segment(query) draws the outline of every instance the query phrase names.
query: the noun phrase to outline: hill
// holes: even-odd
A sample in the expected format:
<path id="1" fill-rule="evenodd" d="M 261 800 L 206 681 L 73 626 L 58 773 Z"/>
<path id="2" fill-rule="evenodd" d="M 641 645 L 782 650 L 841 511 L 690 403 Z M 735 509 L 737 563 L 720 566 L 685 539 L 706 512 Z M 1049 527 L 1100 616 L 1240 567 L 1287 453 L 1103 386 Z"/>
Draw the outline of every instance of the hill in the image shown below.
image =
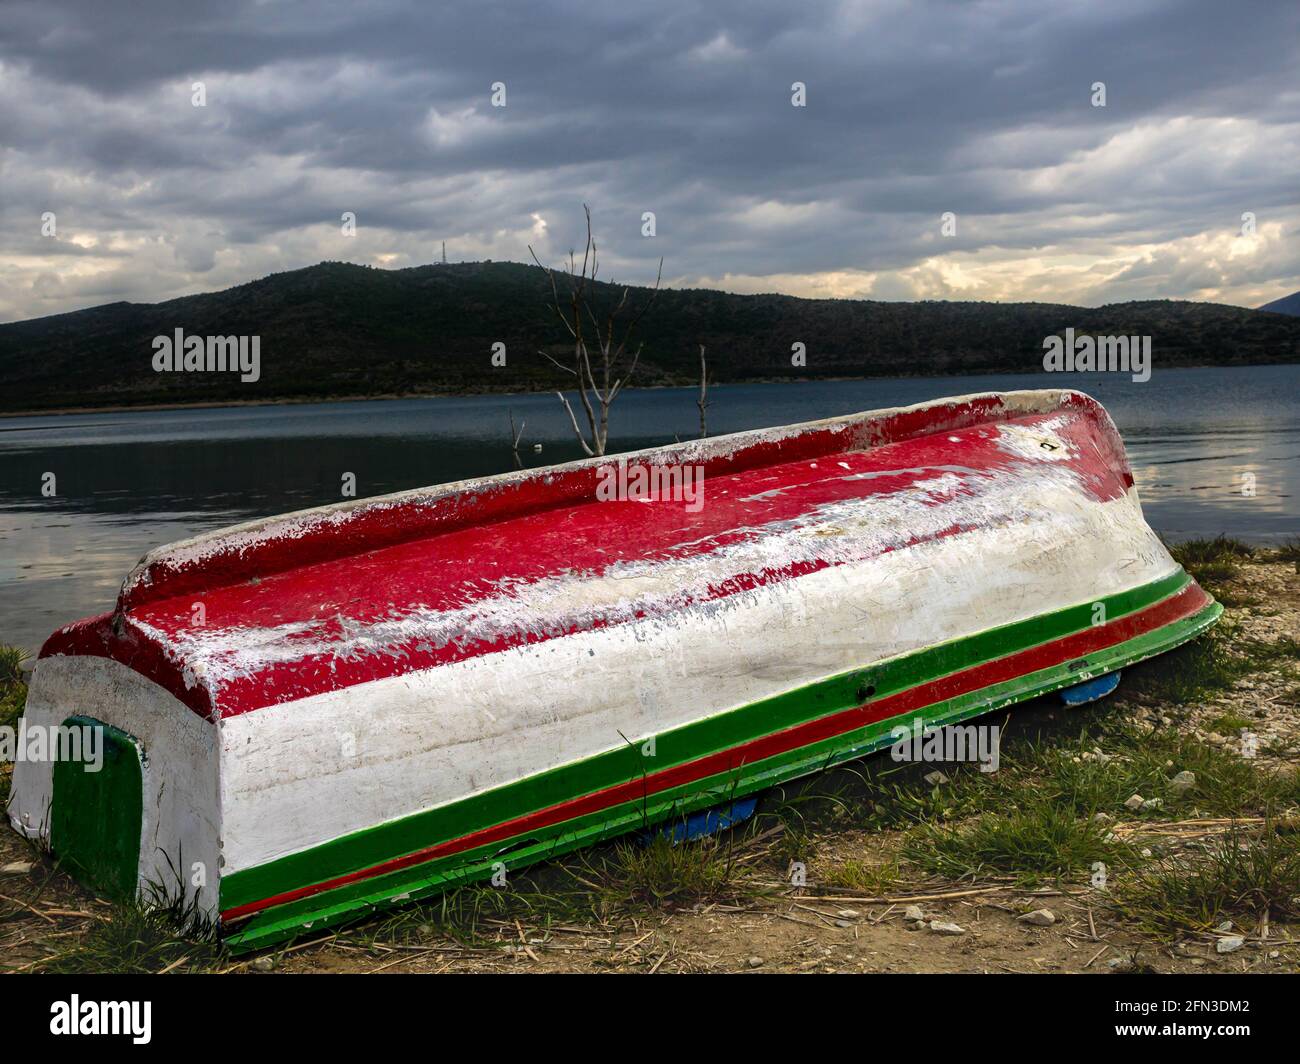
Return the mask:
<path id="1" fill-rule="evenodd" d="M 1300 291 L 1261 306 L 1258 310 L 1291 315 L 1300 315 Z"/>
<path id="2" fill-rule="evenodd" d="M 118 303 L 0 326 L 0 412 L 76 407 L 451 392 L 517 391 L 563 386 L 571 379 L 537 353 L 539 346 L 562 355 L 564 331 L 547 306 L 549 287 L 537 267 L 511 263 L 467 263 L 392 270 L 328 262 L 220 291 L 153 304 Z M 1224 365 L 1300 361 L 1300 320 L 1223 305 L 1169 301 L 1132 302 L 1089 309 L 1057 304 L 949 302 L 890 303 L 860 300 L 812 300 L 779 295 L 739 295 L 707 290 L 664 290 L 639 331 L 646 344 L 635 384 L 690 383 L 698 373 L 698 343 L 708 345 L 710 370 L 718 381 L 1036 371 L 1041 368 L 1043 338 L 1072 326 L 1080 333 L 1152 335 L 1155 366 Z M 234 373 L 157 373 L 152 367 L 154 336 L 171 336 L 178 327 L 188 335 L 259 335 L 262 374 L 256 383 L 241 383 Z M 791 344 L 807 345 L 807 370 L 790 367 Z M 507 367 L 493 368 L 489 356 L 496 341 L 507 345 Z"/>

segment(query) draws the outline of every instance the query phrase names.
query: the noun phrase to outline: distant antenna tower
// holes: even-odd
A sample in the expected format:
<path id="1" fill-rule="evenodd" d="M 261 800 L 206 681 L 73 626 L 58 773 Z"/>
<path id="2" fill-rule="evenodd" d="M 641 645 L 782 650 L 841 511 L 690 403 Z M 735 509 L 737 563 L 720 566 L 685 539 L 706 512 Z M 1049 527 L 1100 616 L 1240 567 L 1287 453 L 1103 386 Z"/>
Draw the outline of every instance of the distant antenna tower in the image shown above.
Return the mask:
<path id="1" fill-rule="evenodd" d="M 446 245 L 444 240 L 442 243 L 442 264 L 447 264 L 446 249 Z"/>

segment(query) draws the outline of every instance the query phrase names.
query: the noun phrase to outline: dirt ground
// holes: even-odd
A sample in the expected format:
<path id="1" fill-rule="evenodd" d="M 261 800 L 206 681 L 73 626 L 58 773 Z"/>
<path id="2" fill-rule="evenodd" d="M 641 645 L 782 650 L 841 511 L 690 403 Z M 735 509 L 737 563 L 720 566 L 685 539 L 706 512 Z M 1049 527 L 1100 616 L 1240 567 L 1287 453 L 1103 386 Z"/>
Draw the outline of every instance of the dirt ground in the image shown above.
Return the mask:
<path id="1" fill-rule="evenodd" d="M 275 961 L 275 970 L 298 972 L 505 972 L 868 973 L 1016 973 L 1149 971 L 1154 972 L 1300 972 L 1300 939 L 1220 957 L 1212 939 L 1166 947 L 1109 921 L 1104 904 L 1090 903 L 1087 890 L 1026 892 L 1009 885 L 983 885 L 940 892 L 947 896 L 901 894 L 893 901 L 804 891 L 749 906 L 709 904 L 618 927 L 553 929 L 547 934 L 502 925 L 499 944 L 471 949 L 440 941 L 363 949 L 331 945 L 309 946 Z M 957 924 L 963 935 L 909 927 L 904 915 L 911 904 L 918 904 L 927 920 Z M 837 840 L 837 849 L 855 854 L 879 845 L 879 838 L 864 835 Z M 1017 919 L 1022 913 L 1048 909 L 1057 921 L 1050 927 L 1033 926 Z"/>
<path id="2" fill-rule="evenodd" d="M 1246 941 L 1231 952 L 1221 952 L 1222 933 L 1189 934 L 1172 943 L 1140 933 L 1113 913 L 1104 894 L 1076 881 L 1034 891 L 1017 886 L 1011 877 L 947 882 L 909 871 L 905 862 L 889 890 L 868 894 L 818 885 L 831 870 L 848 862 L 871 865 L 892 859 L 902 836 L 894 831 L 836 830 L 819 835 L 807 863 L 807 884 L 796 888 L 783 879 L 779 827 L 741 843 L 737 857 L 763 891 L 735 902 L 714 901 L 547 928 L 513 920 L 482 920 L 472 942 L 459 941 L 430 924 L 404 926 L 400 935 L 353 928 L 254 956 L 215 958 L 204 970 L 251 972 L 426 972 L 728 972 L 741 974 L 834 972 L 1037 973 L 1055 972 L 1112 973 L 1122 971 L 1267 973 L 1300 971 L 1300 927 L 1279 925 L 1235 929 Z M 80 889 L 10 831 L 0 831 L 0 971 L 42 970 L 53 956 L 78 944 L 94 924 L 112 920 L 110 905 Z M 1294 771 L 1300 738 L 1300 699 L 1294 671 L 1281 667 L 1247 676 L 1228 692 L 1175 708 L 1142 698 L 1116 702 L 1115 712 L 1131 714 L 1139 728 L 1175 728 L 1211 743 L 1228 744 L 1237 740 L 1215 729 L 1245 719 L 1260 736 L 1260 756 L 1278 771 Z M 1228 582 L 1229 616 L 1245 635 L 1268 642 L 1300 636 L 1300 577 L 1293 562 L 1248 563 Z M 1116 829 L 1154 838 L 1198 838 L 1217 831 L 1225 821 L 1196 817 L 1173 822 L 1117 823 Z M 1064 713 L 1059 706 L 1042 699 L 1014 711 L 1026 717 Z M 177 949 L 175 959 L 152 970 L 192 970 L 193 960 Z M 1052 914 L 1047 927 L 1020 918 L 1035 909 Z M 908 921 L 910 906 L 919 907 L 925 922 Z"/>

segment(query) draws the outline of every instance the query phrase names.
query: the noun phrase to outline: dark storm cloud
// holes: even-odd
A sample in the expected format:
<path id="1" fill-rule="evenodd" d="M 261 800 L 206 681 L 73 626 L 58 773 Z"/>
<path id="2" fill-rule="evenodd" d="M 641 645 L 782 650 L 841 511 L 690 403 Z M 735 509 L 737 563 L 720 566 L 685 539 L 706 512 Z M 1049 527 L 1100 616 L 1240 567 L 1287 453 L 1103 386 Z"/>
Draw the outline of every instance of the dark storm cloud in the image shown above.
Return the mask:
<path id="1" fill-rule="evenodd" d="M 1300 100 L 1295 81 L 1300 10 L 1289 4 L 1238 7 L 1219 3 L 661 3 L 656 5 L 348 3 L 40 3 L 8 3 L 0 30 L 0 182 L 0 319 L 84 306 L 103 296 L 149 300 L 225 285 L 330 257 L 400 266 L 430 260 L 446 238 L 454 257 L 525 258 L 528 241 L 555 257 L 577 239 L 581 201 L 591 201 L 618 277 L 647 278 L 660 254 L 675 281 L 838 294 L 1099 300 L 1157 295 L 1258 300 L 1300 287 L 1295 173 L 1300 156 Z M 1257 212 L 1260 233 L 1249 246 L 1232 243 L 1243 211 Z M 58 215 L 57 245 L 38 231 L 44 210 Z M 941 212 L 957 212 L 958 235 L 938 238 Z M 656 211 L 658 236 L 640 237 L 641 212 Z M 808 84 L 808 107 L 789 105 L 793 81 Z M 340 235 L 341 212 L 357 212 L 358 236 Z M 492 83 L 505 82 L 508 107 L 489 106 Z M 1106 82 L 1107 107 L 1090 106 L 1091 84 Z M 205 83 L 207 107 L 190 106 L 191 82 Z"/>

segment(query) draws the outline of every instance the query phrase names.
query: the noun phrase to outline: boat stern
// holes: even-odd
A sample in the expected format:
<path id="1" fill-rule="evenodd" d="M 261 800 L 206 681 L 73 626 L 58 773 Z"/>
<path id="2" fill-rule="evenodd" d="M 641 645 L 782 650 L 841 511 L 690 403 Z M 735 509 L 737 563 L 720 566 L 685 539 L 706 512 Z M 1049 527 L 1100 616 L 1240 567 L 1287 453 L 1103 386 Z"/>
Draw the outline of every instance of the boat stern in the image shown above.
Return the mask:
<path id="1" fill-rule="evenodd" d="M 217 728 L 157 684 L 112 658 L 88 654 L 43 654 L 35 666 L 19 733 L 8 818 L 15 829 L 45 848 L 78 880 L 110 897 L 187 902 L 209 917 L 216 917 L 220 867 Z"/>

